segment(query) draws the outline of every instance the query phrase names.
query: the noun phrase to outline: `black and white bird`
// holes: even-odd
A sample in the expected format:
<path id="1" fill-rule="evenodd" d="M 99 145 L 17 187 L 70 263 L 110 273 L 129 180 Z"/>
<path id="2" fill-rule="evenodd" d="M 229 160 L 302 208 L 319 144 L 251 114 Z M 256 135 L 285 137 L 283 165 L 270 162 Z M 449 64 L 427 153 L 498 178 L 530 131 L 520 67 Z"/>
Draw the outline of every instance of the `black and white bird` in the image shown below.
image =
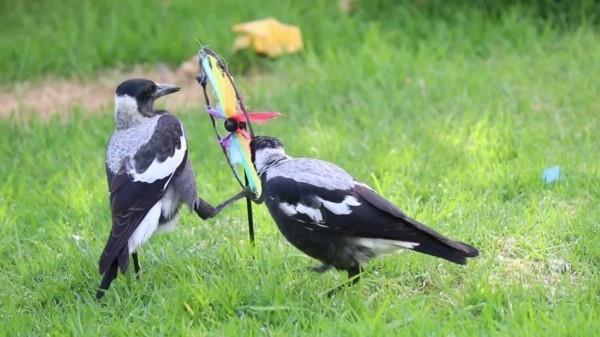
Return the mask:
<path id="1" fill-rule="evenodd" d="M 402 249 L 412 250 L 445 259 L 458 264 L 466 264 L 466 258 L 478 256 L 478 250 L 470 245 L 447 238 L 406 215 L 394 205 L 365 184 L 356 180 L 344 170 L 329 162 L 307 158 L 292 158 L 285 153 L 282 143 L 274 137 L 255 137 L 251 143 L 252 159 L 263 184 L 263 194 L 261 198 L 265 202 L 272 217 L 287 240 L 298 249 L 310 256 L 321 261 L 322 265 L 312 269 L 318 272 L 323 272 L 332 268 L 346 270 L 353 283 L 358 281 L 361 265 L 378 255 Z"/>
<path id="2" fill-rule="evenodd" d="M 117 86 L 115 97 L 115 114 L 116 128 L 108 143 L 106 157 L 106 167 L 112 216 L 112 229 L 99 261 L 99 271 L 103 276 L 96 298 L 101 298 L 117 275 L 119 268 L 123 274 L 128 268 L 130 254 L 134 264 L 134 272 L 139 273 L 138 249 L 155 233 L 174 229 L 181 204 L 185 204 L 195 211 L 202 219 L 212 218 L 228 204 L 247 195 L 249 191 L 243 191 L 215 208 L 197 196 L 195 176 L 188 158 L 188 147 L 183 126 L 173 114 L 163 110 L 155 110 L 153 104 L 156 99 L 179 90 L 176 86 L 157 83 L 144 79 L 130 79 Z"/>

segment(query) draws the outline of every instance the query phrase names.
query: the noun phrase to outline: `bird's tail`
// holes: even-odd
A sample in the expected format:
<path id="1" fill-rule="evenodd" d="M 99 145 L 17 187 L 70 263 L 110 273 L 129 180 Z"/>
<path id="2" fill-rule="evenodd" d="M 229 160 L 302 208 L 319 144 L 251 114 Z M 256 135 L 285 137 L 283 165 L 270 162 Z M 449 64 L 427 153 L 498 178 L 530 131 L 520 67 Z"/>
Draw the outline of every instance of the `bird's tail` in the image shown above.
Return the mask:
<path id="1" fill-rule="evenodd" d="M 97 291 L 96 295 L 96 299 L 101 299 L 110 286 L 113 280 L 117 277 L 118 269 L 119 265 L 118 260 L 115 260 L 108 268 L 104 273 L 98 290 Z"/>
<path id="2" fill-rule="evenodd" d="M 398 227 L 398 232 L 390 234 L 386 239 L 394 239 L 404 242 L 398 246 L 405 247 L 408 243 L 411 249 L 423 253 L 445 259 L 458 264 L 466 264 L 466 259 L 470 257 L 475 257 L 479 255 L 479 251 L 475 248 L 467 244 L 449 239 L 441 234 L 421 223 L 407 216 L 394 205 L 379 195 L 373 190 L 366 186 L 361 184 L 357 184 L 353 187 L 353 191 L 373 206 L 389 216 L 387 218 L 390 222 L 388 224 L 390 228 Z"/>
<path id="3" fill-rule="evenodd" d="M 455 263 L 465 265 L 467 258 L 475 257 L 479 255 L 479 251 L 474 247 L 462 242 L 451 240 L 440 235 L 436 237 L 430 237 L 426 240 L 422 240 L 419 245 L 413 248 L 413 250 L 447 260 Z"/>

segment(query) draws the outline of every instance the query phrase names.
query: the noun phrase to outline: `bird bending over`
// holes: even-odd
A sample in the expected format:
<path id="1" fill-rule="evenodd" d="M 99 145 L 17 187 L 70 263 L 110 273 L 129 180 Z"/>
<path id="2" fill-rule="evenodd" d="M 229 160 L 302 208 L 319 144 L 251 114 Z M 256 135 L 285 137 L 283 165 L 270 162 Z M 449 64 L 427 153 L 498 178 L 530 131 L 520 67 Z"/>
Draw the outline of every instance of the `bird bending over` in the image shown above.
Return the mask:
<path id="1" fill-rule="evenodd" d="M 188 157 L 188 147 L 183 126 L 175 116 L 167 111 L 154 109 L 154 101 L 160 97 L 178 91 L 178 86 L 157 83 L 144 79 L 130 79 L 117 86 L 115 97 L 115 116 L 116 128 L 108 143 L 106 157 L 106 169 L 110 198 L 110 206 L 112 214 L 112 229 L 99 261 L 99 271 L 103 276 L 96 296 L 99 300 L 116 277 L 119 269 L 124 274 L 129 264 L 129 255 L 132 255 L 136 276 L 139 272 L 138 249 L 155 233 L 174 229 L 178 218 L 180 206 L 184 204 L 195 211 L 200 218 L 205 219 L 211 218 L 232 202 L 248 195 L 249 191 L 244 190 L 215 208 L 198 196 L 194 173 Z"/>
<path id="2" fill-rule="evenodd" d="M 459 264 L 466 264 L 467 258 L 478 256 L 478 250 L 470 245 L 449 239 L 408 216 L 390 202 L 378 194 L 370 187 L 354 178 L 341 168 L 329 162 L 308 158 L 292 158 L 285 153 L 282 143 L 274 137 L 254 137 L 251 145 L 252 159 L 263 184 L 263 194 L 260 201 L 264 201 L 271 215 L 285 238 L 293 245 L 306 254 L 321 261 L 322 265 L 312 269 L 318 272 L 323 272 L 332 268 L 346 271 L 353 284 L 358 281 L 362 264 L 379 255 L 402 249 L 412 250 L 447 260 Z"/>

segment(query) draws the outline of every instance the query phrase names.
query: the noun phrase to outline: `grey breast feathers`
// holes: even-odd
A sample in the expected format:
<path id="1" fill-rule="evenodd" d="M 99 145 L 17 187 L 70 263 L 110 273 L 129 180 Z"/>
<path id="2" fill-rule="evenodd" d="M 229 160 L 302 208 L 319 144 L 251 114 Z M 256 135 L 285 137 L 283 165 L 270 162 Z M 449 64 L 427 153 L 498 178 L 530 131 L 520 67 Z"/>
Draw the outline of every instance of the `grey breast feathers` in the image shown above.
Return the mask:
<path id="1" fill-rule="evenodd" d="M 132 158 L 142 145 L 146 144 L 153 136 L 158 120 L 161 116 L 161 115 L 146 119 L 141 123 L 131 128 L 120 130 L 116 130 L 111 137 L 107 147 L 106 162 L 108 168 L 112 173 L 117 173 L 126 157 Z"/>

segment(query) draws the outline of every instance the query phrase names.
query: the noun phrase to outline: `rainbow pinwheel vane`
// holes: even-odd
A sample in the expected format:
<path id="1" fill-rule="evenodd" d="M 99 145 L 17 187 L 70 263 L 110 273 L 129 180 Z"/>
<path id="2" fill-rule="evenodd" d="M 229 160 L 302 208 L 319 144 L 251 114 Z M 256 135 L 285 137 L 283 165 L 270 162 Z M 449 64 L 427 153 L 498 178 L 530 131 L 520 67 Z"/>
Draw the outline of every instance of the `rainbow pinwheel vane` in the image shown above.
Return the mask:
<path id="1" fill-rule="evenodd" d="M 279 116 L 279 112 L 258 112 L 248 113 L 225 63 L 218 55 L 208 48 L 202 48 L 199 53 L 200 73 L 197 79 L 202 87 L 209 115 L 213 124 L 217 137 L 233 173 L 240 185 L 244 186 L 235 166 L 242 168 L 245 175 L 246 185 L 250 188 L 257 198 L 261 195 L 262 189 L 260 180 L 251 159 L 250 141 L 254 135 L 252 126 L 252 122 L 264 122 L 272 118 Z M 229 132 L 225 137 L 221 137 L 216 126 L 216 119 L 224 120 L 224 127 Z M 216 101 L 211 104 L 207 90 L 207 83 L 211 86 Z"/>

